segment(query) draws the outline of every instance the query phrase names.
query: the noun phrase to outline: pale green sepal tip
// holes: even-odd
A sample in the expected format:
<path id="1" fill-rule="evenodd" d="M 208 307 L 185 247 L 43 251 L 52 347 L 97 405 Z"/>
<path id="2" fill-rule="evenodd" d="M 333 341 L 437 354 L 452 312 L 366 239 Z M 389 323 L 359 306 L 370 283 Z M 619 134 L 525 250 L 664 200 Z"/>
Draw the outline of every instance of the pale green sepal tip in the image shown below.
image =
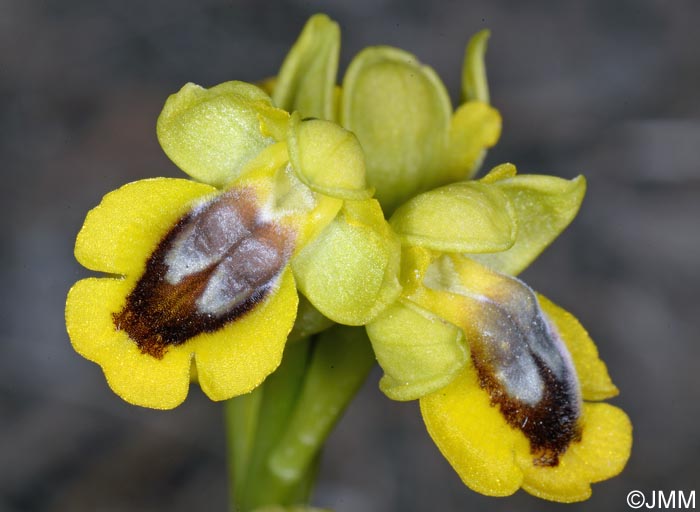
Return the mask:
<path id="1" fill-rule="evenodd" d="M 166 154 L 177 166 L 196 180 L 215 186 L 222 187 L 237 177 L 244 165 L 275 140 L 261 132 L 261 120 L 266 119 L 269 124 L 284 123 L 286 116 L 272 107 L 271 100 L 261 89 L 243 82 L 231 81 L 206 89 L 191 83 L 186 84 L 181 90 L 168 98 L 157 122 L 157 134 L 159 142 Z"/>
<path id="2" fill-rule="evenodd" d="M 484 59 L 490 34 L 490 30 L 484 29 L 472 36 L 467 45 L 463 62 L 462 77 L 462 100 L 466 102 L 476 100 L 489 104 L 490 98 Z"/>
<path id="3" fill-rule="evenodd" d="M 523 271 L 544 249 L 550 245 L 571 222 L 578 212 L 585 194 L 586 182 L 582 175 L 570 180 L 542 175 L 518 175 L 497 180 L 493 182 L 509 199 L 514 208 L 519 228 L 515 242 L 511 248 L 505 251 L 495 253 L 470 255 L 471 258 L 501 273 L 516 275 Z"/>
<path id="4" fill-rule="evenodd" d="M 379 384 L 382 392 L 392 399 L 402 401 L 414 400 L 438 390 L 447 385 L 463 368 L 469 358 L 469 350 L 462 330 L 409 301 L 399 300 L 383 312 L 372 322 L 367 324 L 366 328 L 377 359 L 384 372 Z"/>
<path id="5" fill-rule="evenodd" d="M 311 17 L 303 29 L 298 39 L 286 57 L 279 73 L 272 96 L 275 105 L 290 112 L 299 110 L 304 117 L 313 117 L 331 120 L 335 119 L 335 85 L 340 47 L 340 30 L 338 25 L 325 15 L 319 14 Z"/>
<path id="6" fill-rule="evenodd" d="M 448 140 L 452 110 L 449 96 L 439 77 L 431 68 L 421 65 L 413 55 L 400 49 L 388 47 L 371 47 L 363 50 L 352 61 L 344 78 L 341 102 L 341 124 L 357 135 L 365 153 L 368 184 L 376 188 L 376 196 L 386 211 L 391 212 L 399 204 L 419 192 L 444 183 L 447 170 L 440 166 Z"/>
<path id="7" fill-rule="evenodd" d="M 313 190 L 322 194 L 343 199 L 357 200 L 371 198 L 372 190 L 367 187 L 365 179 L 365 167 L 363 151 L 356 137 L 350 132 L 332 122 L 316 119 L 301 121 L 299 112 L 295 112 L 292 116 L 287 140 L 290 160 L 300 180 Z"/>
<path id="8" fill-rule="evenodd" d="M 487 185 L 477 182 L 460 182 L 418 195 L 400 207 L 390 219 L 391 226 L 404 243 L 444 252 L 454 252 L 477 253 L 505 251 L 515 243 L 518 226 L 514 209 L 505 194 L 495 186 Z"/>

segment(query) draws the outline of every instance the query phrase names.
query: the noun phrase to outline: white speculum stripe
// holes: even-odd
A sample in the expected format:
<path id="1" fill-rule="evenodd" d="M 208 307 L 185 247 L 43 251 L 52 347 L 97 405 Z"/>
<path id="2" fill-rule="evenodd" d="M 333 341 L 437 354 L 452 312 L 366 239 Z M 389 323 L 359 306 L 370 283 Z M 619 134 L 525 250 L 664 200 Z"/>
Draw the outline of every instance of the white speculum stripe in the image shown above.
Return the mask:
<path id="1" fill-rule="evenodd" d="M 479 343 L 483 343 L 484 362 L 493 369 L 496 378 L 510 397 L 535 408 L 545 395 L 545 385 L 542 367 L 551 373 L 552 377 L 567 390 L 568 398 L 578 402 L 578 381 L 568 352 L 557 334 L 547 321 L 538 303 L 534 292 L 522 282 L 514 278 L 506 278 L 499 282 L 497 290 L 491 297 L 484 295 L 475 297 L 481 302 L 484 314 L 479 316 L 479 323 L 483 326 Z M 484 331 L 491 332 L 489 336 L 483 335 Z"/>
<path id="2" fill-rule="evenodd" d="M 235 249 L 219 263 L 211 275 L 204 291 L 196 302 L 197 309 L 202 313 L 216 315 L 225 313 L 249 298 L 258 290 L 267 283 L 278 273 L 282 257 L 276 248 L 259 240 L 248 238 L 239 243 Z"/>
<path id="3" fill-rule="evenodd" d="M 519 429 L 529 441 L 534 464 L 542 466 L 556 466 L 570 444 L 581 439 L 581 396 L 577 376 L 568 351 L 542 310 L 534 292 L 519 280 L 490 270 L 468 259 L 443 255 L 431 264 L 422 282 L 428 287 L 464 297 L 464 319 L 463 328 L 470 345 L 472 362 L 477 373 L 480 385 L 489 395 L 492 404 L 498 407 L 505 420 L 513 427 Z"/>
<path id="4" fill-rule="evenodd" d="M 200 314 L 218 316 L 226 314 L 256 294 L 262 293 L 274 282 L 288 256 L 287 237 L 272 223 L 263 219 L 248 194 L 234 190 L 222 195 L 212 202 L 196 207 L 186 221 L 182 230 L 172 242 L 163 259 L 167 269 L 163 278 L 168 284 L 177 285 L 186 279 L 206 272 L 205 285 L 193 304 Z"/>
<path id="5" fill-rule="evenodd" d="M 176 285 L 184 278 L 202 271 L 218 261 L 234 246 L 250 234 L 235 206 L 227 203 L 221 204 L 214 203 L 210 208 L 198 208 L 194 213 L 194 219 L 172 243 L 172 247 L 165 256 L 164 261 L 168 268 L 164 278 L 169 284 Z"/>
<path id="6" fill-rule="evenodd" d="M 509 397 L 531 407 L 537 406 L 544 397 L 546 385 L 543 370 L 550 372 L 553 379 L 564 389 L 575 410 L 580 410 L 580 394 L 578 380 L 568 351 L 554 329 L 550 325 L 540 307 L 535 294 L 525 283 L 513 277 L 499 274 L 481 267 L 474 269 L 475 278 L 471 283 L 459 278 L 451 258 L 443 257 L 431 265 L 424 281 L 427 286 L 440 289 L 464 296 L 474 300 L 473 331 L 469 337 L 482 363 L 482 370 L 487 369 Z"/>
<path id="7" fill-rule="evenodd" d="M 536 406 L 544 396 L 545 384 L 537 360 L 560 382 L 564 383 L 573 390 L 577 387 L 577 380 L 566 351 L 558 337 L 546 322 L 532 292 L 527 288 L 509 287 L 511 293 L 505 303 L 483 297 L 479 299 L 482 306 L 482 313 L 478 319 L 481 335 L 476 342 L 483 345 L 481 352 L 487 366 L 492 369 L 495 377 L 502 385 L 505 391 L 510 397 L 530 406 Z"/>

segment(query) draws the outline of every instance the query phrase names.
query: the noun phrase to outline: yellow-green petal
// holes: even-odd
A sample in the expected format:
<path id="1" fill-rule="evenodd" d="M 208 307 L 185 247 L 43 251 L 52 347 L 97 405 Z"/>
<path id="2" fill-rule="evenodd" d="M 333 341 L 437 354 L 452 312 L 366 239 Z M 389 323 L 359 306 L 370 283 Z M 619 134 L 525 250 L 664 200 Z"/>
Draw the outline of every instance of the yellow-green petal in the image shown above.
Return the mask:
<path id="1" fill-rule="evenodd" d="M 303 249 L 292 261 L 299 289 L 322 314 L 334 321 L 349 325 L 364 325 L 396 298 L 400 292 L 398 274 L 400 262 L 399 243 L 388 227 L 378 203 L 374 200 L 346 201 L 340 213 L 320 235 Z"/>
<path id="2" fill-rule="evenodd" d="M 505 251 L 486 254 L 474 254 L 472 258 L 500 272 L 512 275 L 516 275 L 526 268 L 569 224 L 577 214 L 585 193 L 586 183 L 582 176 L 569 180 L 543 175 L 520 175 L 491 182 L 505 193 L 514 208 L 518 226 L 518 232 L 515 242 L 511 248 Z"/>
<path id="3" fill-rule="evenodd" d="M 468 360 L 469 352 L 462 330 L 428 311 L 408 301 L 398 300 L 366 326 L 376 357 L 384 373 L 379 385 L 381 390 L 392 400 L 414 400 L 442 388 L 455 378 Z"/>
<path id="4" fill-rule="evenodd" d="M 365 152 L 368 184 L 376 189 L 376 196 L 386 211 L 391 211 L 403 201 L 419 192 L 444 183 L 444 171 L 439 164 L 447 142 L 452 107 L 445 87 L 432 69 L 421 65 L 411 53 L 389 47 L 370 47 L 359 53 L 351 63 L 344 78 L 341 105 L 341 124 L 356 134 Z"/>
<path id="5" fill-rule="evenodd" d="M 313 190 L 326 195 L 348 199 L 363 199 L 371 197 L 371 190 L 367 189 L 365 177 L 365 165 L 363 151 L 355 135 L 334 123 L 322 120 L 311 120 L 300 122 L 299 115 L 295 113 L 292 117 L 291 127 L 288 142 L 290 160 L 300 179 Z"/>
<path id="6" fill-rule="evenodd" d="M 200 386 L 205 393 L 213 400 L 224 400 L 250 391 L 256 387 L 280 365 L 287 337 L 293 325 L 297 309 L 298 299 L 291 270 L 287 269 L 281 276 L 278 286 L 269 292 L 268 298 L 255 306 L 252 310 L 216 331 L 199 335 L 186 342 L 194 352 Z"/>
<path id="7" fill-rule="evenodd" d="M 446 151 L 443 166 L 451 181 L 471 178 L 478 170 L 486 153 L 486 149 L 495 145 L 500 138 L 502 122 L 500 114 L 497 110 L 485 103 L 477 101 L 470 101 L 460 106 L 453 115 L 450 126 L 448 147 Z"/>
<path id="8" fill-rule="evenodd" d="M 190 83 L 168 98 L 157 122 L 157 133 L 160 144 L 170 159 L 182 170 L 199 181 L 221 187 L 238 177 L 244 165 L 266 147 L 274 142 L 272 135 L 285 133 L 288 114 L 273 107 L 271 99 L 260 89 L 250 84 L 234 81 L 223 83 L 209 89 Z"/>
<path id="9" fill-rule="evenodd" d="M 508 163 L 504 163 L 498 165 L 490 170 L 490 171 L 478 181 L 485 184 L 490 184 L 513 177 L 517 175 L 517 170 L 514 164 Z"/>
<path id="10" fill-rule="evenodd" d="M 105 195 L 100 204 L 89 212 L 77 237 L 75 251 L 76 259 L 84 266 L 92 270 L 116 274 L 142 274 L 147 259 L 164 236 L 198 199 L 210 197 L 217 190 L 208 185 L 187 180 L 164 178 L 155 178 L 130 183 Z"/>
<path id="11" fill-rule="evenodd" d="M 170 347 L 161 360 L 141 352 L 136 343 L 131 340 L 125 331 L 117 330 L 111 314 L 122 309 L 127 295 L 134 286 L 134 279 L 89 278 L 77 282 L 69 292 L 66 305 L 66 325 L 73 347 L 79 354 L 101 366 L 109 385 L 116 394 L 131 404 L 158 409 L 171 409 L 183 402 L 189 389 L 192 352 L 186 345 Z"/>
<path id="12" fill-rule="evenodd" d="M 296 42 L 285 59 L 274 87 L 273 98 L 275 105 L 289 112 L 298 111 L 305 117 L 333 120 L 335 112 L 334 90 L 340 45 L 340 30 L 338 25 L 325 15 L 320 14 L 310 17 Z"/>
<path id="13" fill-rule="evenodd" d="M 497 188 L 476 182 L 463 182 L 449 185 L 418 195 L 397 209 L 390 221 L 391 226 L 406 244 L 424 247 L 439 251 L 475 253 L 503 251 L 511 247 L 516 239 L 517 227 L 514 210 L 505 194 Z"/>
<path id="14" fill-rule="evenodd" d="M 580 383 L 583 399 L 595 401 L 610 398 L 618 394 L 618 390 L 611 380 L 604 362 L 599 358 L 596 346 L 585 329 L 572 314 L 555 304 L 545 297 L 538 294 L 537 298 L 542 309 L 555 328 L 571 355 Z"/>
<path id="15" fill-rule="evenodd" d="M 479 101 L 488 104 L 490 99 L 484 59 L 487 48 L 488 40 L 490 36 L 490 31 L 485 29 L 480 31 L 471 37 L 465 50 L 462 72 L 462 101 Z"/>

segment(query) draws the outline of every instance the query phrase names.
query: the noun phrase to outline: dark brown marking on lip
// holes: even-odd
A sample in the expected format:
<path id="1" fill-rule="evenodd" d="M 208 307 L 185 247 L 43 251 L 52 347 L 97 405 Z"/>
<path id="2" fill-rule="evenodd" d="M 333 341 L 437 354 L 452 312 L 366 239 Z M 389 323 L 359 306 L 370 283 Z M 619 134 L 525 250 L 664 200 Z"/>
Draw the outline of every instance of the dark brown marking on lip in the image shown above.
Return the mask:
<path id="1" fill-rule="evenodd" d="M 472 359 L 478 374 L 480 386 L 488 392 L 492 405 L 498 406 L 502 415 L 511 426 L 522 431 L 529 441 L 535 465 L 553 467 L 559 465 L 559 458 L 567 449 L 570 444 L 581 440 L 582 431 L 578 421 L 579 414 L 576 403 L 572 398 L 572 391 L 566 382 L 559 380 L 540 358 L 533 354 L 538 373 L 544 384 L 543 396 L 534 407 L 510 396 L 496 376 L 493 368 L 486 362 L 488 359 L 481 344 L 472 344 Z"/>
<path id="2" fill-rule="evenodd" d="M 524 283 L 516 278 L 492 271 L 466 258 L 461 259 L 443 255 L 430 265 L 423 280 L 427 287 L 448 292 L 465 298 L 465 333 L 469 341 L 472 361 L 478 377 L 480 387 L 488 393 L 491 404 L 498 409 L 509 425 L 523 432 L 529 442 L 534 464 L 541 466 L 558 466 L 560 458 L 571 444 L 581 440 L 582 429 L 579 421 L 582 409 L 578 378 L 566 347 L 540 307 L 536 294 Z"/>
<path id="3" fill-rule="evenodd" d="M 147 261 L 145 271 L 127 298 L 124 308 L 112 316 L 116 329 L 125 331 L 143 353 L 161 359 L 171 345 L 176 346 L 201 333 L 215 331 L 249 312 L 265 299 L 289 259 L 294 239 L 294 233 L 273 223 L 260 219 L 253 191 L 244 189 L 230 191 L 183 216 L 163 238 Z M 191 274 L 181 270 L 176 279 L 170 278 L 168 261 L 186 261 L 193 251 L 205 264 L 195 265 Z M 243 224 L 229 227 L 242 234 L 233 236 L 226 232 L 226 212 L 237 214 L 228 216 Z"/>

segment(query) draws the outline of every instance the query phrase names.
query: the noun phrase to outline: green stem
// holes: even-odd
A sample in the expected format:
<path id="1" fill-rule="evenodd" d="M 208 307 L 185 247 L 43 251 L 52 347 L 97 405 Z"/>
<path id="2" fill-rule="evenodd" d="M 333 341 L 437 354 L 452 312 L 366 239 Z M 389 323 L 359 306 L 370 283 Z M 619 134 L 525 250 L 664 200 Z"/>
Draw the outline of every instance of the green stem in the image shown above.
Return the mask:
<path id="1" fill-rule="evenodd" d="M 252 393 L 228 401 L 226 407 L 229 453 L 232 471 L 233 509 L 237 512 L 248 512 L 264 505 L 292 505 L 307 502 L 316 476 L 320 452 L 325 440 L 366 377 L 374 361 L 372 350 L 363 329 L 336 326 L 313 338 L 289 344 L 280 368 Z"/>
<path id="2" fill-rule="evenodd" d="M 272 473 L 290 486 L 303 478 L 330 432 L 365 379 L 374 362 L 374 356 L 366 336 L 364 329 L 337 326 L 319 334 L 300 397 L 290 422 L 276 448 L 270 455 L 269 466 Z"/>
<path id="3" fill-rule="evenodd" d="M 246 474 L 246 469 L 249 465 L 252 453 L 262 399 L 262 387 L 258 387 L 250 393 L 225 402 L 224 412 L 226 425 L 227 443 L 228 448 L 227 453 L 231 478 L 230 492 L 231 508 L 234 512 L 240 510 L 238 503 L 238 497 L 244 495 L 244 479 L 240 477 Z"/>

